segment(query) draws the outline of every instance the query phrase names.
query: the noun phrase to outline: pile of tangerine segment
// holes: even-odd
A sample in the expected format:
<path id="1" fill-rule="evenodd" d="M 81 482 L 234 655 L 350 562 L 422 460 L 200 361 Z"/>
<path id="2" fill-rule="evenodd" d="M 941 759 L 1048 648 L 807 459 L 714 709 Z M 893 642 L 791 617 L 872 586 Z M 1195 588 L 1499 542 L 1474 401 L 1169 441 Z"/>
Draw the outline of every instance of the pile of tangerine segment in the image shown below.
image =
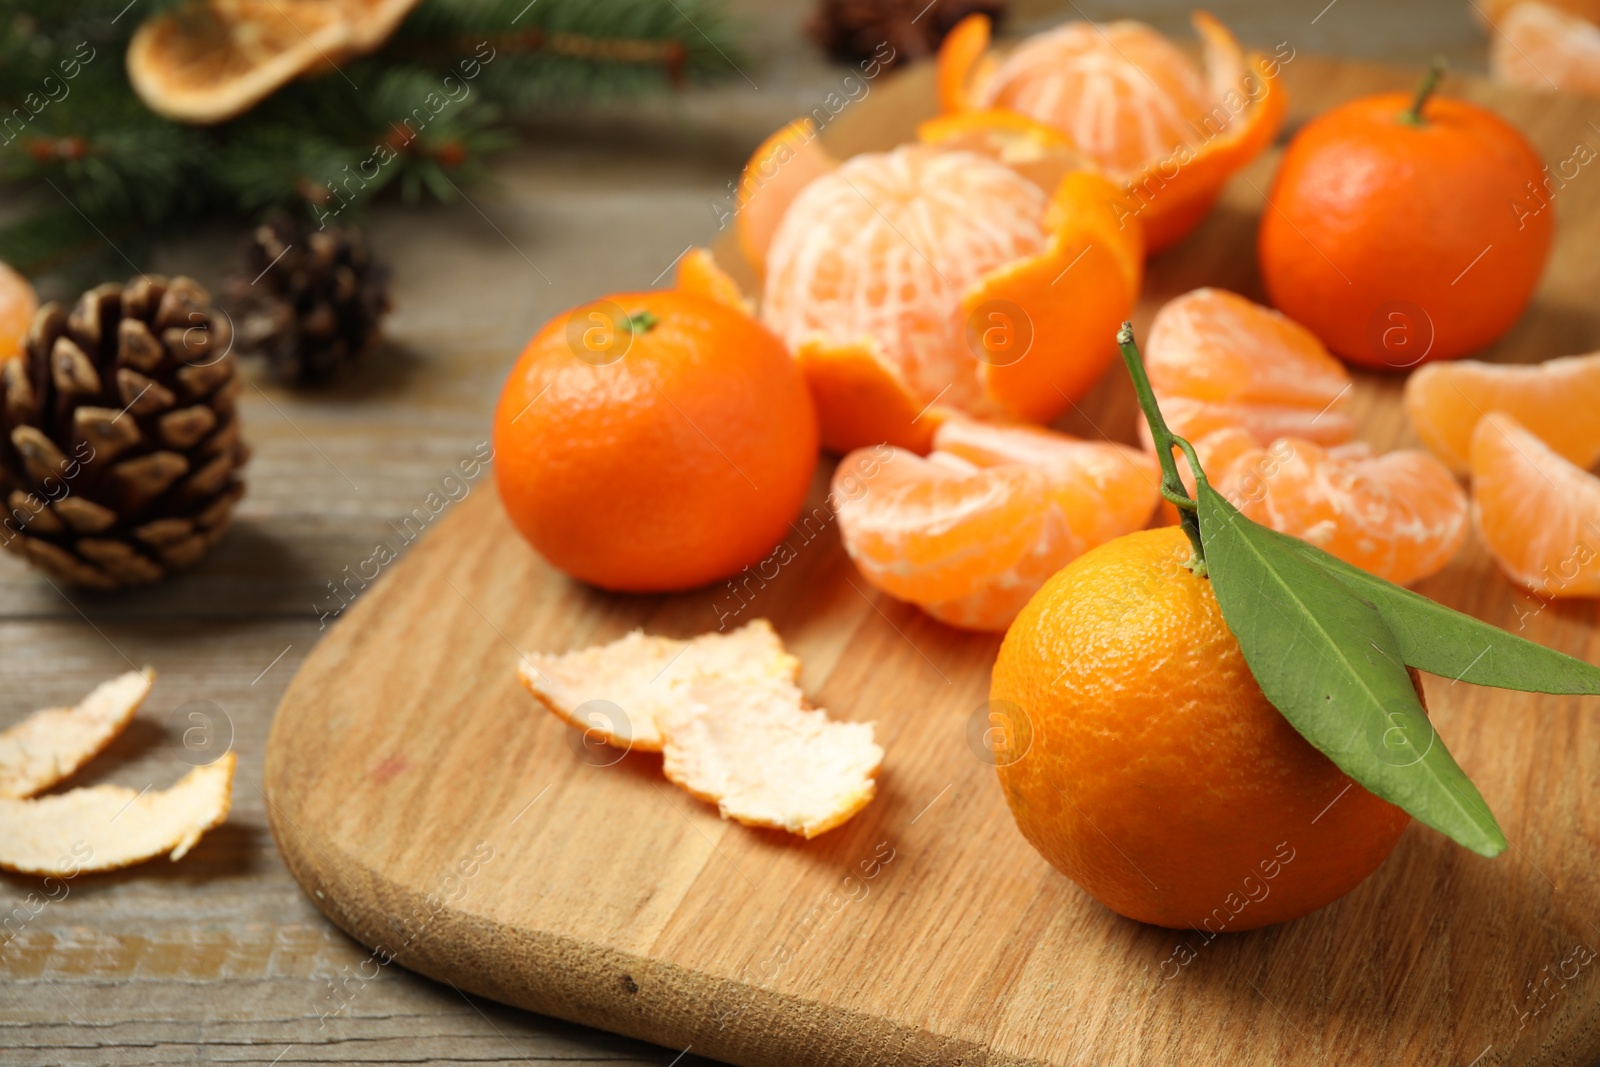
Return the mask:
<path id="1" fill-rule="evenodd" d="M 1204 219 L 1229 177 L 1273 142 L 1287 109 L 1280 57 L 1246 54 L 1223 26 L 1197 13 L 1205 64 L 1139 22 L 1069 23 L 994 55 L 981 15 L 956 28 L 938 58 L 939 117 L 922 124 L 916 143 L 835 160 L 805 119 L 781 129 L 756 151 L 740 180 L 739 245 L 761 280 L 759 295 L 746 294 L 703 248 L 682 257 L 673 290 L 615 294 L 556 317 L 535 337 L 509 378 L 496 415 L 497 481 L 510 518 L 551 564 L 603 589 L 648 593 L 698 587 L 774 557 L 810 490 L 817 447 L 842 455 L 828 496 L 844 546 L 866 582 L 956 628 L 1002 632 L 1051 577 L 1090 549 L 1174 518 L 1153 447 L 1075 438 L 1049 428 L 1107 374 L 1141 290 L 1145 256 L 1179 242 Z M 1204 287 L 1169 300 L 1158 312 L 1145 345 L 1151 386 L 1173 432 L 1190 440 L 1210 483 L 1246 516 L 1397 584 L 1415 584 L 1447 568 L 1474 526 L 1509 577 L 1544 597 L 1600 595 L 1600 544 L 1600 480 L 1586 469 L 1600 457 L 1600 353 L 1535 367 L 1443 362 L 1488 345 L 1515 322 L 1534 291 L 1552 239 L 1551 213 L 1520 221 L 1504 207 L 1542 173 L 1539 157 L 1516 130 L 1482 107 L 1435 94 L 1437 70 L 1418 92 L 1354 100 L 1310 122 L 1290 143 L 1270 197 L 1284 217 L 1261 230 L 1262 278 L 1283 311 Z M 552 710 L 607 745 L 667 753 L 666 774 L 734 819 L 808 835 L 838 824 L 869 800 L 878 756 L 869 725 L 850 731 L 803 704 L 787 654 L 763 621 L 756 666 L 740 674 L 714 652 L 722 634 L 680 643 L 643 635 L 523 664 L 524 683 Z M 1379 453 L 1361 440 L 1349 363 L 1412 373 L 1405 407 L 1426 449 Z M 657 682 L 640 673 L 670 653 L 687 657 Z M 595 701 L 621 711 L 626 725 L 577 713 Z M 1424 203 L 1450 204 L 1451 229 L 1432 227 Z M 1352 275 L 1305 243 L 1311 231 L 1349 265 Z M 1364 166 L 1380 180 L 1350 180 Z"/>

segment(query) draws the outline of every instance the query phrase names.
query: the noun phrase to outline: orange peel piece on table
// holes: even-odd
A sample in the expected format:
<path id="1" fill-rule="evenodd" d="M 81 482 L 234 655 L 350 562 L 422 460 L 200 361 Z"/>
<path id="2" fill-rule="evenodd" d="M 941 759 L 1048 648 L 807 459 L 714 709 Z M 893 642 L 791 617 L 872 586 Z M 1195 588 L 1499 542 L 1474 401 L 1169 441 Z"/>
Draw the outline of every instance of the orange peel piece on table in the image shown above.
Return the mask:
<path id="1" fill-rule="evenodd" d="M 716 805 L 722 817 L 750 826 L 783 830 L 810 839 L 845 822 L 872 801 L 884 751 L 875 743 L 873 724 L 831 720 L 823 709 L 808 708 L 799 689 L 792 684 L 747 685 L 728 677 L 697 672 L 684 691 L 684 701 L 674 704 L 662 718 L 664 776 L 697 798 Z"/>
<path id="2" fill-rule="evenodd" d="M 142 22 L 130 40 L 126 60 L 130 83 L 144 102 L 161 115 L 184 123 L 213 124 L 238 116 L 295 79 L 376 49 L 391 35 L 418 0 L 195 0 Z"/>
<path id="3" fill-rule="evenodd" d="M 737 282 L 720 266 L 710 248 L 696 247 L 686 252 L 679 261 L 675 275 L 675 289 L 702 296 L 753 317 L 755 312 L 754 304 L 745 294 Z"/>
<path id="4" fill-rule="evenodd" d="M 747 260 L 759 275 L 764 274 L 767 252 L 784 214 L 796 195 L 816 178 L 837 168 L 839 164 L 820 143 L 815 125 L 810 119 L 797 119 L 774 133 L 756 149 L 743 169 L 738 186 L 736 227 L 739 245 Z"/>
<path id="5" fill-rule="evenodd" d="M 1259 52 L 1246 54 L 1226 27 L 1205 12 L 1195 12 L 1192 21 L 1202 41 L 1205 60 L 1205 86 L 1213 101 L 1210 109 L 1191 116 L 1191 126 L 1208 133 L 1199 143 L 1182 143 L 1164 156 L 1148 159 L 1132 169 L 1101 164 L 1097 169 L 1118 186 L 1118 217 L 1137 217 L 1143 224 L 1147 250 L 1154 253 L 1172 245 L 1192 230 L 1211 209 L 1228 178 L 1271 144 L 1287 113 L 1287 93 L 1277 81 L 1278 68 Z M 994 138 L 1001 145 L 1015 139 L 1016 122 L 999 116 L 1012 109 L 995 105 L 985 98 L 985 89 L 1001 69 L 989 52 L 988 19 L 981 15 L 971 15 L 948 36 L 939 54 L 937 74 L 941 106 L 948 113 L 968 113 L 976 123 L 988 122 L 998 128 Z M 1227 112 L 1222 124 L 1213 121 L 1219 110 Z"/>
<path id="6" fill-rule="evenodd" d="M 662 752 L 665 776 L 699 799 L 717 804 L 723 818 L 812 837 L 845 822 L 871 800 L 883 751 L 873 742 L 873 725 L 830 720 L 824 711 L 808 708 L 796 682 L 800 666 L 765 619 L 726 633 L 707 633 L 688 641 L 632 633 L 616 641 L 556 656 L 529 656 L 518 667 L 522 682 L 546 708 L 567 723 L 616 747 Z M 605 702 L 600 709 L 583 710 L 593 702 Z"/>
<path id="7" fill-rule="evenodd" d="M 984 332 L 973 340 L 990 355 L 979 362 L 978 377 L 989 397 L 1013 416 L 1039 423 L 1053 419 L 1080 398 L 1101 377 L 1117 356 L 1116 331 L 1131 315 L 1142 281 L 1142 236 L 1137 221 L 1118 220 L 1114 207 L 1118 190 L 1103 177 L 1080 170 L 1063 178 L 1051 202 L 1046 224 L 1051 236 L 1045 251 L 992 271 L 962 297 L 962 309 L 969 321 L 980 324 L 993 317 L 997 327 L 1026 327 L 1031 335 L 1027 351 L 995 351 Z M 1022 324 L 1002 322 L 1015 307 L 1026 317 Z M 1020 344 L 1015 338 L 1002 333 L 1008 344 Z"/>
<path id="8" fill-rule="evenodd" d="M 531 694 L 554 715 L 593 738 L 619 749 L 660 752 L 663 742 L 657 719 L 679 698 L 678 691 L 698 671 L 753 681 L 778 680 L 792 683 L 798 675 L 800 661 L 786 651 L 767 619 L 757 619 L 733 631 L 705 633 L 687 641 L 633 631 L 616 641 L 559 654 L 528 654 L 518 665 L 519 678 Z"/>
<path id="9" fill-rule="evenodd" d="M 207 831 L 224 822 L 229 811 L 236 754 L 230 750 L 213 763 L 193 769 L 166 791 L 138 791 L 122 786 L 105 784 L 32 799 L 0 798 L 0 868 L 31 875 L 57 875 L 116 870 L 165 854 L 175 862 L 188 852 Z"/>
<path id="10" fill-rule="evenodd" d="M 42 709 L 0 733 L 0 797 L 28 798 L 68 778 L 101 751 L 123 731 L 153 686 L 155 674 L 149 667 L 139 671 L 128 672 L 100 685 L 75 706 Z"/>

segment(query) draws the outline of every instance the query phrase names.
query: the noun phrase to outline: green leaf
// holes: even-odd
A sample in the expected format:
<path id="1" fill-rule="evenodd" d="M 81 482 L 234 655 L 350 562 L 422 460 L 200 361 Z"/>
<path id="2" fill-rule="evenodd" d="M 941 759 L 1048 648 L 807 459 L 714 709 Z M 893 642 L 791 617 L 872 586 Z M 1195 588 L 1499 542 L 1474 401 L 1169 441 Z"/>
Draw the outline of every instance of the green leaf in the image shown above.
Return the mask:
<path id="1" fill-rule="evenodd" d="M 1432 727 L 1412 685 L 1397 640 L 1372 602 L 1246 517 L 1202 480 L 1198 488 L 1199 517 L 1210 577 L 1222 612 L 1265 696 L 1305 738 L 1356 782 L 1477 853 L 1494 857 L 1506 847 L 1506 840 L 1480 794 L 1456 763 Z"/>
<path id="2" fill-rule="evenodd" d="M 1600 694 L 1600 668 L 1449 608 L 1415 592 L 1393 584 L 1341 560 L 1308 543 L 1276 531 L 1264 531 L 1329 572 L 1375 606 L 1396 639 L 1404 664 L 1458 681 L 1507 689 L 1558 694 Z"/>

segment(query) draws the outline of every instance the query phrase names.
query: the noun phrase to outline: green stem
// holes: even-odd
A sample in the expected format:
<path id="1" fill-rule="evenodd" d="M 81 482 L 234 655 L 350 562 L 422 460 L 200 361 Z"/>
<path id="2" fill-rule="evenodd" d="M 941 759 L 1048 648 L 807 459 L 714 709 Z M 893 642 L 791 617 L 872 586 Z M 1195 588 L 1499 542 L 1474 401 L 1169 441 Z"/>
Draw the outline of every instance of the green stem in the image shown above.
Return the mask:
<path id="1" fill-rule="evenodd" d="M 1424 125 L 1423 108 L 1437 87 L 1445 71 L 1446 62 L 1443 56 L 1435 56 L 1419 85 L 1411 107 L 1400 116 L 1400 121 L 1410 125 L 1419 126 Z"/>
<path id="2" fill-rule="evenodd" d="M 659 324 L 659 318 L 652 312 L 645 310 L 630 315 L 627 320 L 630 330 L 635 334 L 645 334 Z"/>
<path id="3" fill-rule="evenodd" d="M 1182 528 L 1190 540 L 1194 554 L 1188 565 L 1200 576 L 1206 573 L 1204 548 L 1200 534 L 1197 505 L 1189 495 L 1179 473 L 1173 453 L 1173 447 L 1182 448 L 1198 483 L 1204 482 L 1205 476 L 1194 450 L 1188 441 L 1173 434 L 1168 427 L 1158 405 L 1138 348 L 1134 340 L 1131 322 L 1124 322 L 1117 334 L 1117 341 L 1125 364 L 1132 380 L 1139 403 L 1149 426 L 1163 474 L 1161 495 L 1178 508 Z"/>

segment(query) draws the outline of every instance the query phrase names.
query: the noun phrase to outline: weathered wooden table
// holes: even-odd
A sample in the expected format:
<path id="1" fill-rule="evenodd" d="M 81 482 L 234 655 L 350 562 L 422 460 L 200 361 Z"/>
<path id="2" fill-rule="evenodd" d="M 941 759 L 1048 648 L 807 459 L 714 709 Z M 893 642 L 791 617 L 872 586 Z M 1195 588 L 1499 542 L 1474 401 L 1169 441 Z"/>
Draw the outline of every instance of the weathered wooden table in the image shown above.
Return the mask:
<path id="1" fill-rule="evenodd" d="M 245 432 L 255 451 L 236 527 L 201 568 L 164 585 L 116 596 L 57 591 L 9 557 L 0 560 L 0 724 L 46 704 L 73 701 L 99 680 L 143 663 L 160 673 L 154 693 L 128 732 L 74 782 L 165 786 L 199 756 L 230 744 L 240 755 L 232 817 L 183 860 L 72 880 L 69 895 L 33 913 L 25 903 L 37 880 L 0 877 L 0 1064 L 596 1062 L 691 1065 L 696 1058 L 477 1000 L 394 967 L 349 979 L 369 954 L 323 919 L 289 876 L 268 834 L 260 783 L 262 749 L 277 699 L 338 603 L 331 591 L 383 542 L 397 549 L 451 496 L 494 492 L 486 477 L 467 487 L 447 479 L 487 436 L 489 413 L 505 370 L 531 332 L 556 311 L 606 291 L 655 284 L 683 249 L 714 237 L 717 202 L 753 143 L 780 122 L 813 106 L 840 78 L 796 40 L 803 6 L 753 0 L 734 5 L 750 24 L 752 89 L 743 80 L 678 101 L 537 124 L 531 147 L 499 168 L 499 188 L 448 208 L 378 209 L 371 237 L 396 270 L 388 342 L 357 379 L 331 392 L 290 394 L 251 371 L 242 403 Z M 1414 61 L 1441 49 L 1456 57 L 1481 56 L 1482 43 L 1456 0 L 1397 12 L 1370 0 L 1289 12 L 1243 0 L 1213 6 L 1253 44 L 1279 41 Z M 137 268 L 217 280 L 233 261 L 231 234 L 175 247 Z M 1153 1 L 1130 7 L 1170 31 L 1181 32 L 1188 5 Z M 1019 26 L 1074 14 L 1075 3 L 1019 2 Z M 1114 5 L 1083 3 L 1084 13 L 1107 18 Z"/>

